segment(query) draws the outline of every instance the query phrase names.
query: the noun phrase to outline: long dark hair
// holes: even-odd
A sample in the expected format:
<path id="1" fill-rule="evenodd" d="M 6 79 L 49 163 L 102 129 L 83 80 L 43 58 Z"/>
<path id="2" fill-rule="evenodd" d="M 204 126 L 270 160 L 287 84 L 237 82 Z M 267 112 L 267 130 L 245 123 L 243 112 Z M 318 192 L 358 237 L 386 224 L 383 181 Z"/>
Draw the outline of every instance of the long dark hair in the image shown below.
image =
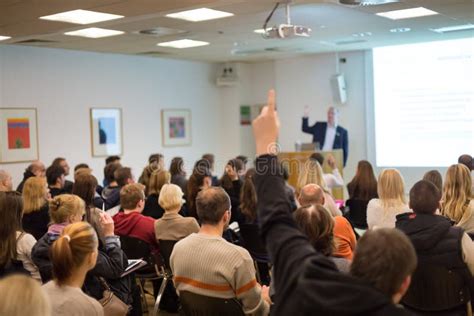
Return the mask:
<path id="1" fill-rule="evenodd" d="M 354 177 L 347 185 L 350 199 L 370 200 L 378 197 L 377 188 L 377 180 L 374 174 L 373 168 L 371 164 L 365 160 L 361 160 L 358 164 L 356 174 Z"/>
<path id="2" fill-rule="evenodd" d="M 9 192 L 0 192 L 0 217 L 2 220 L 0 227 L 0 269 L 3 269 L 12 259 L 16 259 L 17 255 L 16 236 L 17 231 L 21 231 L 21 220 L 23 207 L 23 203 L 21 195 L 13 190 Z"/>
<path id="3" fill-rule="evenodd" d="M 257 218 L 257 198 L 256 189 L 254 183 L 254 178 L 256 171 L 253 167 L 246 172 L 240 196 L 240 207 L 241 211 L 245 218 L 252 222 Z"/>
<path id="4" fill-rule="evenodd" d="M 187 204 L 189 208 L 189 212 L 192 217 L 198 218 L 196 209 L 196 205 L 195 201 L 197 196 L 203 185 L 206 177 L 212 177 L 210 169 L 210 164 L 208 160 L 204 159 L 199 159 L 195 164 L 192 175 L 190 177 L 187 184 Z"/>
<path id="5" fill-rule="evenodd" d="M 177 175 L 181 175 L 185 176 L 186 174 L 186 172 L 184 170 L 184 162 L 182 157 L 174 157 L 171 162 L 169 171 L 172 177 L 173 176 Z"/>
<path id="6" fill-rule="evenodd" d="M 232 180 L 228 175 L 225 169 L 224 172 L 220 180 L 220 186 L 224 188 L 226 190 L 232 190 L 233 187 Z M 243 163 L 241 160 L 237 159 L 232 159 L 227 162 L 226 167 L 229 166 L 234 169 L 234 170 L 238 175 L 238 171 L 243 169 Z"/>

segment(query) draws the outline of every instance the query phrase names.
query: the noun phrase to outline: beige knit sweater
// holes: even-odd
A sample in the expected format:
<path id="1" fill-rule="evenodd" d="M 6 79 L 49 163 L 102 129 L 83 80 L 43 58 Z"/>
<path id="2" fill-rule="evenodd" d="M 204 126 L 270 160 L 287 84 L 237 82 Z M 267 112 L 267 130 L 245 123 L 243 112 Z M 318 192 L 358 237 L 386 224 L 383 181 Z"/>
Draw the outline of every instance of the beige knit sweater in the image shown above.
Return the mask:
<path id="1" fill-rule="evenodd" d="M 178 292 L 187 291 L 202 295 L 223 298 L 236 298 L 241 301 L 245 313 L 255 315 L 267 315 L 269 311 L 269 306 L 261 297 L 261 288 L 255 278 L 255 270 L 251 256 L 246 249 L 234 245 L 219 237 L 193 233 L 176 244 L 170 259 L 170 264 L 173 272 L 175 285 Z"/>

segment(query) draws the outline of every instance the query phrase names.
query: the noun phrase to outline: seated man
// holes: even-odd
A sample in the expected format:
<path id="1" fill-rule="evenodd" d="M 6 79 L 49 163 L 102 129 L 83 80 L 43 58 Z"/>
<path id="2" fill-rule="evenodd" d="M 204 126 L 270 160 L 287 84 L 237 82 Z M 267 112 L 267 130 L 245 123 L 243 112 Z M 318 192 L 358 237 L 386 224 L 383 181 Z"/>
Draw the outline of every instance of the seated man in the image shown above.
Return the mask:
<path id="1" fill-rule="evenodd" d="M 247 250 L 228 242 L 221 237 L 227 227 L 231 216 L 230 211 L 230 199 L 226 192 L 220 187 L 211 187 L 200 192 L 196 199 L 197 212 L 202 225 L 198 234 L 194 233 L 183 239 L 176 244 L 172 253 L 170 263 L 174 276 L 174 282 L 178 292 L 187 291 L 206 296 L 222 298 L 238 298 L 242 303 L 245 314 L 262 315 L 268 314 L 268 288 L 261 288 L 255 278 L 255 270 L 252 258 Z"/>
<path id="2" fill-rule="evenodd" d="M 52 165 L 47 168 L 46 172 L 46 176 L 49 189 L 50 190 L 51 198 L 53 198 L 58 195 L 67 193 L 65 189 L 65 170 L 62 166 Z"/>
<path id="3" fill-rule="evenodd" d="M 0 192 L 5 192 L 12 191 L 12 178 L 10 174 L 5 170 L 0 170 Z"/>
<path id="4" fill-rule="evenodd" d="M 261 231 L 274 266 L 273 278 L 277 295 L 272 311 L 273 315 L 355 315 L 410 315 L 405 310 L 396 306 L 409 287 L 411 275 L 416 267 L 416 256 L 413 246 L 405 235 L 395 229 L 383 229 L 367 232 L 359 241 L 349 275 L 341 274 L 330 259 L 319 253 L 312 247 L 308 240 L 298 229 L 290 213 L 290 204 L 284 192 L 284 181 L 277 169 L 277 156 L 270 154 L 278 137 L 279 121 L 275 109 L 275 97 L 273 89 L 269 94 L 269 102 L 257 119 L 252 123 L 256 140 L 257 168 L 256 182 L 258 209 Z"/>
<path id="5" fill-rule="evenodd" d="M 58 157 L 53 160 L 51 166 L 62 167 L 64 170 L 64 174 L 66 178 L 70 173 L 70 167 L 66 159 L 62 157 Z M 63 189 L 65 193 L 67 193 L 71 194 L 72 192 L 74 182 L 65 179 L 65 183 Z"/>
<path id="6" fill-rule="evenodd" d="M 44 163 L 41 163 L 43 162 L 37 160 L 37 161 L 32 162 L 25 170 L 24 174 L 23 179 L 18 186 L 16 190 L 17 191 L 21 193 L 22 193 L 25 182 L 31 177 L 45 177 L 45 173 L 46 169 Z"/>
<path id="7" fill-rule="evenodd" d="M 322 204 L 333 216 L 337 216 L 342 215 L 342 212 L 340 211 L 331 195 L 323 190 L 319 185 L 315 184 L 306 184 L 301 190 L 298 199 L 299 204 L 302 206 L 315 203 L 321 199 L 323 200 Z"/>
<path id="8" fill-rule="evenodd" d="M 127 236 L 140 239 L 148 243 L 151 247 L 152 251 L 158 252 L 158 244 L 156 240 L 154 228 L 155 219 L 140 214 L 143 210 L 145 202 L 144 185 L 136 183 L 125 185 L 120 191 L 120 202 L 123 212 L 120 212 L 113 216 L 113 219 L 115 227 L 115 234 L 119 236 Z"/>

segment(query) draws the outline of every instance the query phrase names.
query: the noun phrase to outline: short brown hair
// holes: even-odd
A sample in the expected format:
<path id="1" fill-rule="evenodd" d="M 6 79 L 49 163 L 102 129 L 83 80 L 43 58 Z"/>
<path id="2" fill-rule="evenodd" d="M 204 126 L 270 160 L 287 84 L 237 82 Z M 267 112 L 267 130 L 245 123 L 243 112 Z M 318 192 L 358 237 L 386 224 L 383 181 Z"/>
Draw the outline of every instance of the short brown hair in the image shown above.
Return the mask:
<path id="1" fill-rule="evenodd" d="M 142 184 L 138 183 L 130 184 L 124 186 L 120 191 L 120 203 L 122 208 L 126 210 L 130 210 L 135 209 L 139 201 L 140 201 L 145 199 L 144 189 L 146 188 Z"/>
<path id="2" fill-rule="evenodd" d="M 131 168 L 125 167 L 121 167 L 116 170 L 115 169 L 114 176 L 115 180 L 120 187 L 124 186 L 127 184 L 127 180 L 133 178 L 131 170 Z"/>
<path id="3" fill-rule="evenodd" d="M 409 201 L 409 206 L 415 213 L 434 214 L 438 208 L 441 197 L 441 193 L 438 189 L 432 182 L 425 180 L 420 180 L 412 187 L 409 193 L 410 198 Z"/>
<path id="4" fill-rule="evenodd" d="M 350 271 L 352 275 L 359 278 L 390 297 L 397 293 L 406 277 L 410 276 L 414 271 L 417 265 L 417 258 L 415 250 L 412 244 L 406 235 L 397 229 L 389 228 L 383 228 L 374 230 L 368 230 L 358 241 Z"/>
<path id="5" fill-rule="evenodd" d="M 197 214 L 202 224 L 206 224 L 215 225 L 219 223 L 223 216 L 225 212 L 231 209 L 230 199 L 228 195 L 225 190 L 219 187 L 210 187 L 199 192 L 196 198 L 196 202 Z"/>
<path id="6" fill-rule="evenodd" d="M 118 162 L 111 162 L 104 167 L 104 176 L 105 178 L 109 183 L 114 181 L 116 180 L 114 175 L 116 170 L 120 168 L 121 166 L 122 165 Z"/>

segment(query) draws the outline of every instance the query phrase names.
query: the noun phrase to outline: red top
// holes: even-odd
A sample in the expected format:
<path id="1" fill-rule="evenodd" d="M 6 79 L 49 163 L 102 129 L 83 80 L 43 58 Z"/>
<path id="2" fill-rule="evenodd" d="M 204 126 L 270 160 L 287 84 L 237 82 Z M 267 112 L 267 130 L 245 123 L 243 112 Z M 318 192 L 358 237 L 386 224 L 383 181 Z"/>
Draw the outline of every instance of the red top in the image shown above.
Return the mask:
<path id="1" fill-rule="evenodd" d="M 155 219 L 150 217 L 145 216 L 137 212 L 132 212 L 126 215 L 124 212 L 120 212 L 113 216 L 115 228 L 115 234 L 119 236 L 127 236 L 137 238 L 142 240 L 146 242 L 151 246 L 152 250 L 158 250 L 158 244 L 155 235 L 154 227 Z"/>

